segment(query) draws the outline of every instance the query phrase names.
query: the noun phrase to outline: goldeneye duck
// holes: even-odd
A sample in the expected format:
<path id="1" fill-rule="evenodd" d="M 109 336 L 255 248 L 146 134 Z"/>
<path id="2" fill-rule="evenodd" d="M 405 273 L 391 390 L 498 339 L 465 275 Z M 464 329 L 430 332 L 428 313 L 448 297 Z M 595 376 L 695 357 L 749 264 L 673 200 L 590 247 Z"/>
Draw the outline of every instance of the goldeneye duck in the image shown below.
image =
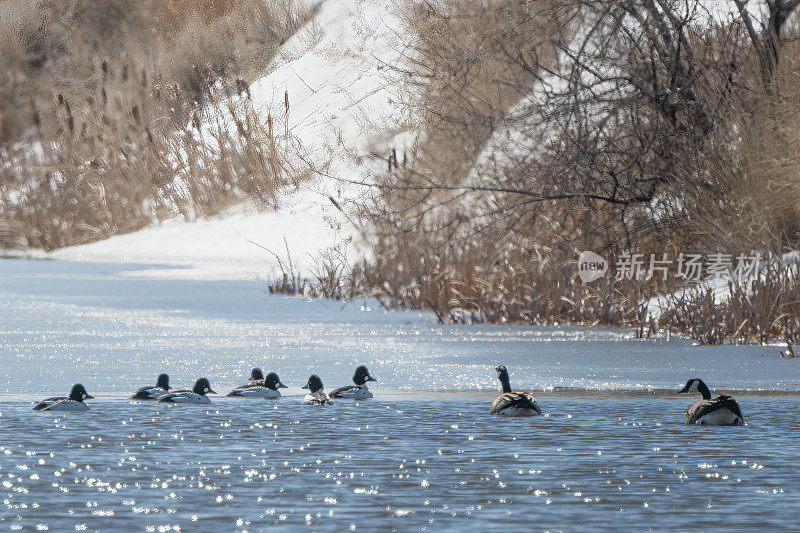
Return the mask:
<path id="1" fill-rule="evenodd" d="M 264 385 L 265 378 L 263 373 L 261 369 L 255 366 L 251 371 L 248 385 L 243 385 L 235 388 L 243 388 L 260 385 Z"/>
<path id="2" fill-rule="evenodd" d="M 166 374 L 160 374 L 157 379 L 157 382 L 155 386 L 149 386 L 140 388 L 137 392 L 132 395 L 129 399 L 134 400 L 155 400 L 168 393 L 171 388 L 169 385 L 169 376 Z"/>
<path id="3" fill-rule="evenodd" d="M 161 396 L 158 400 L 159 402 L 176 403 L 210 403 L 210 399 L 205 395 L 210 394 L 217 394 L 212 390 L 208 379 L 204 378 L 200 378 L 196 382 L 192 390 L 178 390 Z"/>
<path id="4" fill-rule="evenodd" d="M 722 395 L 712 399 L 711 392 L 705 383 L 700 378 L 689 379 L 686 384 L 678 393 L 699 393 L 703 399 L 695 404 L 686 411 L 685 424 L 690 425 L 733 426 L 740 426 L 744 425 L 744 419 L 738 402 L 732 396 Z"/>
<path id="5" fill-rule="evenodd" d="M 308 380 L 307 384 L 302 387 L 304 389 L 308 389 L 309 393 L 304 398 L 302 402 L 303 405 L 331 405 L 332 401 L 327 397 L 323 391 L 323 385 L 321 379 L 315 375 L 311 375 Z"/>
<path id="6" fill-rule="evenodd" d="M 235 390 L 248 388 L 256 386 L 264 386 L 264 377 L 263 373 L 261 369 L 255 366 L 251 371 L 249 380 L 247 384 L 242 385 L 235 387 L 234 391 Z"/>
<path id="7" fill-rule="evenodd" d="M 233 397 L 260 398 L 277 398 L 281 397 L 280 388 L 288 388 L 280 380 L 277 374 L 273 372 L 268 374 L 261 384 L 245 385 L 237 387 L 226 395 Z"/>
<path id="8" fill-rule="evenodd" d="M 89 406 L 83 401 L 94 397 L 89 395 L 82 384 L 75 384 L 72 388 L 68 397 L 53 397 L 43 400 L 33 407 L 33 410 L 42 411 L 82 411 L 89 410 Z"/>
<path id="9" fill-rule="evenodd" d="M 541 414 L 541 410 L 533 395 L 527 392 L 512 392 L 510 384 L 508 371 L 506 367 L 501 365 L 496 368 L 497 376 L 502 385 L 502 389 L 503 393 L 495 399 L 490 408 L 490 414 L 494 415 L 516 417 L 532 416 Z"/>
<path id="10" fill-rule="evenodd" d="M 331 398 L 354 399 L 360 400 L 373 398 L 373 395 L 366 385 L 367 382 L 373 382 L 378 380 L 371 376 L 366 366 L 358 366 L 352 379 L 355 385 L 348 386 L 337 388 L 330 392 L 328 396 Z"/>

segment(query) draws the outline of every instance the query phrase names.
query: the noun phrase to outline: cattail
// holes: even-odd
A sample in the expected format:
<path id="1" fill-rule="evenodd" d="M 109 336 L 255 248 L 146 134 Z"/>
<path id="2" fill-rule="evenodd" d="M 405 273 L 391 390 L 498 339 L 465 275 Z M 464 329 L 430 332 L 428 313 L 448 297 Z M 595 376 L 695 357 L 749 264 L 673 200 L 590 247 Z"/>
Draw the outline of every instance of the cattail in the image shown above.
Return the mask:
<path id="1" fill-rule="evenodd" d="M 59 94 L 60 99 L 64 106 L 66 110 L 67 116 L 67 123 L 70 133 L 74 134 L 74 121 L 69 103 Z"/>

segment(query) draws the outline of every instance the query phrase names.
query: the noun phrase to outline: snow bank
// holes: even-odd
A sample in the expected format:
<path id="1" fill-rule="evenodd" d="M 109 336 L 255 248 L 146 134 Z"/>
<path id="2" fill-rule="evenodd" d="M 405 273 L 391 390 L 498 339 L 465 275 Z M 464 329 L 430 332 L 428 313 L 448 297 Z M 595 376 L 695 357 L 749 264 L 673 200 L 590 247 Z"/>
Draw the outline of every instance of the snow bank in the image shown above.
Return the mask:
<path id="1" fill-rule="evenodd" d="M 311 274 L 319 251 L 327 247 L 342 246 L 344 237 L 331 226 L 334 221 L 325 219 L 329 210 L 305 197 L 296 194 L 288 199 L 279 211 L 261 212 L 242 206 L 216 217 L 190 222 L 171 222 L 83 246 L 78 246 L 52 252 L 49 257 L 64 260 L 121 263 L 140 263 L 155 264 L 151 269 L 134 271 L 135 275 L 195 279 L 273 279 L 279 273 L 277 255 L 285 264 L 290 256 L 293 264 L 305 275 Z M 184 267 L 175 270 L 174 265 Z"/>

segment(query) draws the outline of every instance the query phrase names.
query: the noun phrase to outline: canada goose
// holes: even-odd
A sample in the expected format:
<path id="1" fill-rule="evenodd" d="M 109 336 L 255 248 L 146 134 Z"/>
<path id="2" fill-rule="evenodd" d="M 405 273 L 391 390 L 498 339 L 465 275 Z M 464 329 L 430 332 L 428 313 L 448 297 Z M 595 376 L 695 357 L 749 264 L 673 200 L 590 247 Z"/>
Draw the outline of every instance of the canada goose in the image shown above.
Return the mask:
<path id="1" fill-rule="evenodd" d="M 512 392 L 509 380 L 509 376 L 507 368 L 501 365 L 496 368 L 498 378 L 502 385 L 502 389 L 503 393 L 495 399 L 490 408 L 490 414 L 495 415 L 517 417 L 540 415 L 541 410 L 533 395 L 527 392 Z"/>
<path id="2" fill-rule="evenodd" d="M 688 425 L 696 424 L 701 425 L 724 426 L 740 426 L 744 424 L 744 419 L 738 402 L 730 396 L 722 395 L 712 399 L 710 390 L 700 378 L 689 379 L 686 384 L 678 393 L 700 393 L 703 399 L 695 404 L 686 411 L 685 422 Z"/>

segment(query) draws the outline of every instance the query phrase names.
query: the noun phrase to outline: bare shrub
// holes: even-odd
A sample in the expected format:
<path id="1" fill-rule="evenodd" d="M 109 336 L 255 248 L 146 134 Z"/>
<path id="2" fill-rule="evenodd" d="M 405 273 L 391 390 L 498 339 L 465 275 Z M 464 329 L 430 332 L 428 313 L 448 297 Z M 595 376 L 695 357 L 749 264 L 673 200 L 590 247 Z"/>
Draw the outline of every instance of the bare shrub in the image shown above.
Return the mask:
<path id="1" fill-rule="evenodd" d="M 606 323 L 639 323 L 642 337 L 656 328 L 641 304 L 644 299 L 679 288 L 662 282 L 586 287 L 576 283 L 572 262 L 580 250 L 593 250 L 610 258 L 624 252 L 676 254 L 685 251 L 779 250 L 798 243 L 796 197 L 796 115 L 798 111 L 794 36 L 796 2 L 731 3 L 727 12 L 698 1 L 610 1 L 531 2 L 454 0 L 416 3 L 406 15 L 419 43 L 407 63 L 396 68 L 408 82 L 408 109 L 422 131 L 417 145 L 399 153 L 389 146 L 383 172 L 375 173 L 375 195 L 361 205 L 374 256 L 372 286 L 406 306 L 434 308 L 443 320 L 572 321 Z M 691 305 L 708 314 L 695 330 L 710 342 L 727 334 L 715 307 L 699 296 Z"/>

